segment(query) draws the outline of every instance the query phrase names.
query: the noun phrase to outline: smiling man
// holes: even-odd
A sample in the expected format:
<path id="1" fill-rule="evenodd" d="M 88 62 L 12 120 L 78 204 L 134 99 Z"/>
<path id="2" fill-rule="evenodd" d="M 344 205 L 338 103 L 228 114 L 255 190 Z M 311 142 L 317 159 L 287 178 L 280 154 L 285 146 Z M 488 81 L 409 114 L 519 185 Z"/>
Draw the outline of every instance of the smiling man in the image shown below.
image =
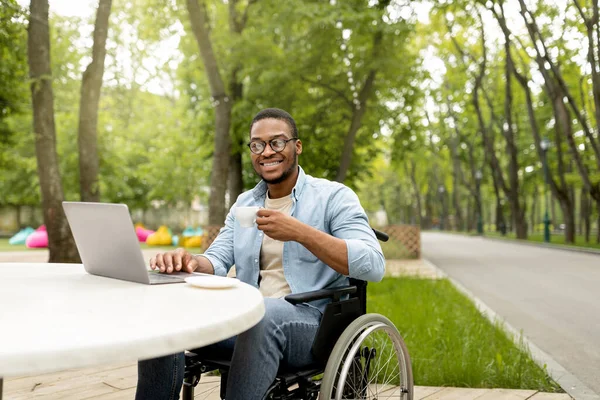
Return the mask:
<path id="1" fill-rule="evenodd" d="M 273 381 L 280 366 L 302 367 L 315 361 L 310 350 L 327 300 L 293 306 L 284 300 L 285 295 L 345 285 L 350 277 L 371 281 L 380 281 L 384 275 L 385 263 L 381 248 L 369 225 L 367 217 L 355 193 L 342 184 L 308 176 L 298 164 L 298 157 L 303 151 L 294 119 L 284 110 L 271 108 L 260 111 L 251 122 L 249 147 L 254 169 L 262 179 L 256 187 L 240 195 L 232 207 L 218 236 L 204 254 L 193 255 L 182 249 L 157 255 L 150 260 L 150 267 L 165 273 L 176 271 L 195 271 L 225 275 L 235 263 L 237 278 L 258 288 L 265 298 L 265 316 L 257 325 L 242 334 L 206 348 L 206 352 L 227 351 L 233 353 L 227 384 L 227 399 L 262 399 Z M 183 382 L 184 357 L 183 353 L 139 362 L 136 399 L 177 399 Z M 235 217 L 236 207 L 259 206 L 255 228 L 243 228 Z"/>

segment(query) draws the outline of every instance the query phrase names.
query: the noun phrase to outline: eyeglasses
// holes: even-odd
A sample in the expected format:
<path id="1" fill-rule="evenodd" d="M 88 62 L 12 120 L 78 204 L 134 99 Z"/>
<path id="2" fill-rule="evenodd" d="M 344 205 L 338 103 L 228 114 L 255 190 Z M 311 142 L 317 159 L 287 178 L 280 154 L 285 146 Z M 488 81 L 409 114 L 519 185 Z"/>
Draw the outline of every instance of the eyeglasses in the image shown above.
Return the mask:
<path id="1" fill-rule="evenodd" d="M 284 150 L 288 142 L 294 140 L 298 140 L 298 138 L 285 139 L 277 138 L 269 141 L 268 142 L 269 145 L 274 152 L 280 152 Z M 248 143 L 248 147 L 249 147 L 252 153 L 259 155 L 263 153 L 266 148 L 267 142 L 260 140 L 255 140 Z"/>

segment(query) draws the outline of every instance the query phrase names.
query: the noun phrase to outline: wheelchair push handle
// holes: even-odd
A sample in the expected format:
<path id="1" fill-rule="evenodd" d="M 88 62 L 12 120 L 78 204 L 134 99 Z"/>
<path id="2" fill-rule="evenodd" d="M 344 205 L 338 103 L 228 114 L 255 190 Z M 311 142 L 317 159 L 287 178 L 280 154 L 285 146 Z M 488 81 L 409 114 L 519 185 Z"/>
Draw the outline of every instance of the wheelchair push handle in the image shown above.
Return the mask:
<path id="1" fill-rule="evenodd" d="M 377 239 L 383 242 L 387 242 L 389 239 L 389 235 L 384 232 L 374 229 L 373 228 L 373 232 L 374 232 Z"/>

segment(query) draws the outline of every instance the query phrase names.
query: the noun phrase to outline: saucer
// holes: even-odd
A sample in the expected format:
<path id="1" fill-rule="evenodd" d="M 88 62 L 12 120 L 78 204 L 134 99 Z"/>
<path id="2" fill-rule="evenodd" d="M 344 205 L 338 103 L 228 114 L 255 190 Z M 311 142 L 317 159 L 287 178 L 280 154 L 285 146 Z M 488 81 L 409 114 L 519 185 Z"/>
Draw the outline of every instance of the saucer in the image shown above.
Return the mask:
<path id="1" fill-rule="evenodd" d="M 230 288 L 238 285 L 239 281 L 238 279 L 211 275 L 194 275 L 196 276 L 186 277 L 185 282 L 194 286 L 202 288 L 218 289 L 225 288 Z"/>

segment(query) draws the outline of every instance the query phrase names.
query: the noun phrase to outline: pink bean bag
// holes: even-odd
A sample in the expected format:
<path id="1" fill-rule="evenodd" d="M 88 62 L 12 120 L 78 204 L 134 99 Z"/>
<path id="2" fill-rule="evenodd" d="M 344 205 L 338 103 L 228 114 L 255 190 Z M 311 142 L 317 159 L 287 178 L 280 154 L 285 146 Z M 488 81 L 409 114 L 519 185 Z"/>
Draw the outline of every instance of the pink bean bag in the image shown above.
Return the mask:
<path id="1" fill-rule="evenodd" d="M 138 238 L 139 242 L 143 242 L 145 243 L 149 235 L 153 234 L 155 232 L 154 231 L 142 228 L 143 227 L 138 226 L 137 228 L 136 226 L 136 234 Z"/>
<path id="2" fill-rule="evenodd" d="M 26 247 L 31 248 L 48 248 L 48 237 L 45 225 L 41 225 L 38 229 L 27 237 L 26 242 Z"/>

